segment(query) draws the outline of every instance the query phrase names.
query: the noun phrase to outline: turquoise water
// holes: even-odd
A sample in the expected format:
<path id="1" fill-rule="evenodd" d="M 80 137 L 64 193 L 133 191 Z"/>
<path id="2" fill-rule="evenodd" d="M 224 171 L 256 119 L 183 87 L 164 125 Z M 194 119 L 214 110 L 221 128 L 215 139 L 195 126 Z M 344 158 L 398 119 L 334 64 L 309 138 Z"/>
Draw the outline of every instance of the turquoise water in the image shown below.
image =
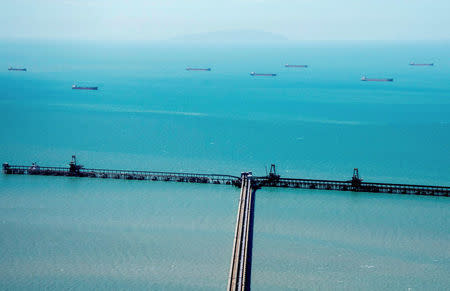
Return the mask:
<path id="1" fill-rule="evenodd" d="M 86 167 L 212 172 L 237 175 L 247 169 L 263 176 L 267 164 L 276 163 L 281 176 L 313 178 L 348 179 L 356 166 L 366 181 L 449 185 L 450 101 L 450 43 L 308 43 L 280 46 L 238 46 L 212 47 L 147 44 L 16 42 L 1 42 L 0 51 L 0 113 L 2 117 L 0 152 L 0 162 L 65 166 L 73 153 Z M 0 175 L 1 238 L 0 283 L 3 288 L 61 289 L 68 287 L 84 289 L 223 289 L 226 285 L 239 192 L 235 188 L 198 185 L 34 177 L 7 177 Z M 401 290 L 446 289 L 450 264 L 448 199 L 296 190 L 265 190 L 257 191 L 255 226 L 253 289 L 286 289 Z M 362 75 L 370 77 L 393 77 L 393 83 L 359 82 Z M 98 91 L 70 90 L 73 83 L 100 87 Z M 186 66 L 212 67 L 212 72 L 186 72 Z M 250 71 L 279 74 L 276 78 L 253 78 Z M 309 64 L 309 69 L 286 69 L 284 63 Z M 410 61 L 435 63 L 435 67 L 410 67 Z M 8 66 L 26 66 L 27 72 L 7 72 Z"/>
<path id="2" fill-rule="evenodd" d="M 422 290 L 446 290 L 449 285 L 448 275 L 450 268 L 449 227 L 450 203 L 447 198 L 432 198 L 379 195 L 370 195 L 359 193 L 345 194 L 333 191 L 310 191 L 286 190 L 282 192 L 263 189 L 265 190 L 257 191 L 253 259 L 252 287 L 256 290 Z"/>
<path id="3" fill-rule="evenodd" d="M 225 187 L 159 183 L 131 183 L 126 181 L 86 179 L 54 179 L 50 177 L 2 177 L 2 190 L 0 198 L 1 259 L 0 286 L 1 290 L 16 289 L 119 289 L 152 289 L 219 290 L 226 286 L 230 257 L 229 247 L 233 242 L 235 216 L 234 212 L 238 190 Z"/>

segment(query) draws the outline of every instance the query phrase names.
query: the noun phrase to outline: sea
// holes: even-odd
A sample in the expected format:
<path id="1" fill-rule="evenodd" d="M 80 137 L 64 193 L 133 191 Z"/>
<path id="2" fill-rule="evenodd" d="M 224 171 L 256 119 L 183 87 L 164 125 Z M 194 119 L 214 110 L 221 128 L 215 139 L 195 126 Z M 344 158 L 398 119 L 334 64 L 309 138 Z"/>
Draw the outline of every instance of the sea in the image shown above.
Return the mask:
<path id="1" fill-rule="evenodd" d="M 90 168 L 125 169 L 211 173 L 238 175 L 244 171 L 252 171 L 254 175 L 265 175 L 272 163 L 281 177 L 348 180 L 356 167 L 364 181 L 450 186 L 450 42 L 289 42 L 265 44 L 163 42 L 139 43 L 32 40 L 0 40 L 0 162 L 18 165 L 67 166 L 73 154 L 79 163 Z M 231 186 L 160 182 L 35 176 L 16 176 L 0 174 L 0 290 L 225 290 L 227 285 L 240 189 Z M 263 188 L 256 193 L 251 287 L 255 290 L 448 290 L 450 283 L 450 198 L 312 190 Z M 362 76 L 369 78 L 393 78 L 394 82 L 360 82 Z M 99 86 L 97 91 L 71 90 L 73 84 L 81 86 Z M 276 73 L 276 77 L 251 76 L 249 72 Z M 7 71 L 9 66 L 27 68 L 27 72 Z M 211 68 L 211 71 L 187 71 L 186 67 Z M 284 64 L 302 64 L 309 68 L 285 68 Z M 410 62 L 435 64 L 423 67 L 409 66 Z"/>

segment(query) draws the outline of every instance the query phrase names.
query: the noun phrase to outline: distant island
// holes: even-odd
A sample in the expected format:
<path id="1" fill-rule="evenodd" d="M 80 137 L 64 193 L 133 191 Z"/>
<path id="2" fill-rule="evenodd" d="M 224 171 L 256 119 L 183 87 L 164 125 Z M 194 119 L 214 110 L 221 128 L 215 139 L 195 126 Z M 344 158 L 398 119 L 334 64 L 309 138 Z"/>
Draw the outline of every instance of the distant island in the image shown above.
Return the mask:
<path id="1" fill-rule="evenodd" d="M 262 31 L 254 30 L 228 30 L 224 31 L 218 31 L 202 33 L 191 34 L 181 35 L 170 39 L 171 41 L 206 42 L 224 42 L 228 43 L 237 42 L 243 42 L 247 43 L 252 42 L 283 42 L 288 41 L 288 38 L 280 34 Z"/>

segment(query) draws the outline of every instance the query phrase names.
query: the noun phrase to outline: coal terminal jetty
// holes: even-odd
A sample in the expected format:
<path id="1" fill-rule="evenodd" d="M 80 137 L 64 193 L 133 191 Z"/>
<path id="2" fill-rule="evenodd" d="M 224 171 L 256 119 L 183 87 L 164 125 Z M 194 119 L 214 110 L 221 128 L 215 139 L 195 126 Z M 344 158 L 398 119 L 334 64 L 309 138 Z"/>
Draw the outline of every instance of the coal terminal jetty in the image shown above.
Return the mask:
<path id="1" fill-rule="evenodd" d="M 76 156 L 72 156 L 72 160 L 67 167 L 48 167 L 40 166 L 34 163 L 30 166 L 12 165 L 3 162 L 2 170 L 5 175 L 28 175 L 59 176 L 79 178 L 85 177 L 94 178 L 158 181 L 232 185 L 240 188 L 240 196 L 238 206 L 232 253 L 227 286 L 227 291 L 251 290 L 252 251 L 253 245 L 253 230 L 255 210 L 255 198 L 257 190 L 263 187 L 274 187 L 308 189 L 382 193 L 436 196 L 443 196 L 448 197 L 450 193 L 450 187 L 442 186 L 414 185 L 403 184 L 373 183 L 364 182 L 359 176 L 358 168 L 354 169 L 352 179 L 340 181 L 336 180 L 322 180 L 291 178 L 283 178 L 276 173 L 276 168 L 273 163 L 267 176 L 253 176 L 252 172 L 242 172 L 240 176 L 217 174 L 147 171 L 102 169 L 89 169 L 77 163 Z"/>
<path id="2" fill-rule="evenodd" d="M 67 167 L 58 167 L 40 166 L 34 163 L 31 166 L 3 164 L 3 173 L 7 175 L 30 175 L 53 176 L 80 177 L 138 180 L 178 182 L 233 185 L 240 187 L 242 183 L 241 175 L 237 176 L 222 174 L 214 174 L 179 172 L 146 171 L 130 170 L 106 169 L 93 169 L 77 164 L 76 156 L 72 156 L 72 160 Z M 446 186 L 438 186 L 403 184 L 385 183 L 365 182 L 360 178 L 358 168 L 353 169 L 353 177 L 349 180 L 336 180 L 293 178 L 286 178 L 282 177 L 276 173 L 276 166 L 272 164 L 269 173 L 265 176 L 252 176 L 252 187 L 256 189 L 263 187 L 272 187 L 326 190 L 363 192 L 397 194 L 435 196 L 444 196 L 448 197 L 450 193 L 450 187 Z"/>

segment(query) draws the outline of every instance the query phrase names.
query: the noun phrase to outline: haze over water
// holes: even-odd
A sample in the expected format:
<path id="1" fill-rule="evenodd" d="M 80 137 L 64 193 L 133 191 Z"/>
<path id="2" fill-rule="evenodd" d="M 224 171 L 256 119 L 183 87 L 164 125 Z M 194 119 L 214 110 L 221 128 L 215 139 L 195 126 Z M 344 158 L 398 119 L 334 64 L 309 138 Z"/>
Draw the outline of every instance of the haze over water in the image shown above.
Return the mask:
<path id="1" fill-rule="evenodd" d="M 338 43 L 316 42 L 280 45 L 241 45 L 211 46 L 172 44 L 69 43 L 23 42 L 3 42 L 0 49 L 0 112 L 3 121 L 0 127 L 0 162 L 65 166 L 73 153 L 85 167 L 224 173 L 236 175 L 248 170 L 264 176 L 264 166 L 275 162 L 282 177 L 349 179 L 356 166 L 365 181 L 440 185 L 449 185 L 450 101 L 450 49 L 448 42 L 416 43 Z M 198 185 L 155 182 L 121 181 L 0 175 L 0 285 L 2 289 L 117 289 L 220 290 L 226 288 L 239 190 L 228 186 Z M 380 290 L 441 290 L 450 285 L 449 200 L 445 198 L 303 190 L 263 189 L 256 194 L 252 284 L 255 290 L 303 289 Z M 360 82 L 363 76 L 395 79 L 392 83 Z M 99 91 L 70 90 L 73 84 L 99 86 Z M 434 62 L 434 67 L 410 67 L 409 62 Z M 278 74 L 276 78 L 250 77 L 252 72 Z M 187 72 L 188 67 L 211 67 L 211 72 Z M 8 66 L 25 66 L 28 72 L 7 72 Z M 307 69 L 284 68 L 285 63 L 310 65 Z"/>

